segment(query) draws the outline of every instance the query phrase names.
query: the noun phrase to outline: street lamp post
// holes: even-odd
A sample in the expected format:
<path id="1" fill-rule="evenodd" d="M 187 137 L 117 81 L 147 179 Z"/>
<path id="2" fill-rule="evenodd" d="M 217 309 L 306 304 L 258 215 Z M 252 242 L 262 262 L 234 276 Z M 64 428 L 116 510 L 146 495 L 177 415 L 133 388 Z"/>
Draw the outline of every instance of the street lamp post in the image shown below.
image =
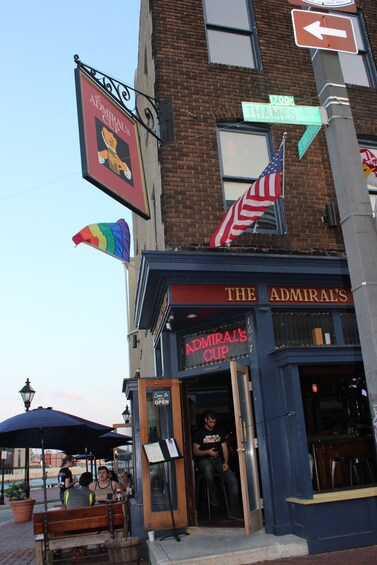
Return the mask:
<path id="1" fill-rule="evenodd" d="M 31 403 L 35 394 L 35 390 L 31 387 L 29 379 L 27 378 L 26 382 L 23 388 L 19 392 L 21 396 L 24 403 L 26 413 L 30 409 Z M 30 497 L 29 470 L 29 450 L 28 446 L 25 450 L 25 481 L 27 484 L 27 496 Z"/>
<path id="2" fill-rule="evenodd" d="M 4 505 L 5 504 L 4 499 L 4 483 L 5 465 L 5 461 L 7 457 L 7 451 L 1 451 L 1 488 L 0 501 L 0 505 Z"/>
<path id="3" fill-rule="evenodd" d="M 122 413 L 122 415 L 124 422 L 124 427 L 131 427 L 131 417 L 130 410 L 128 405 L 126 405 L 125 409 Z M 130 462 L 129 458 L 127 461 L 128 472 L 129 472 Z M 127 451 L 128 453 L 128 448 Z"/>

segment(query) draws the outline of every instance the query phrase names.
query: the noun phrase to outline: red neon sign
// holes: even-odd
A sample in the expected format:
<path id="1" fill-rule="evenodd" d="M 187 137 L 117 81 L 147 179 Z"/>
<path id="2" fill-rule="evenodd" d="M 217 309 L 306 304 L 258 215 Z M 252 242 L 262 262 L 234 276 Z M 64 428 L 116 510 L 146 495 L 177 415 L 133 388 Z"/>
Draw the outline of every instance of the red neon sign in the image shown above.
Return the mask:
<path id="1" fill-rule="evenodd" d="M 185 368 L 221 361 L 230 358 L 240 357 L 247 354 L 247 336 L 245 328 L 238 325 L 223 330 L 213 331 L 210 333 L 190 335 L 183 338 L 184 354 L 184 362 Z"/>

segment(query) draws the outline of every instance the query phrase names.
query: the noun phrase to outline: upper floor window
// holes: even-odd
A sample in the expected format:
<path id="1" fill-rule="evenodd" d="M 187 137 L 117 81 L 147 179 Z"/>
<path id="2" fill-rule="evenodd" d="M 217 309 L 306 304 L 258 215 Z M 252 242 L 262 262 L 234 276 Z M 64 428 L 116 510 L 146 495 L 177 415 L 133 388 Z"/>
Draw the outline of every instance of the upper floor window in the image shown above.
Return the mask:
<path id="1" fill-rule="evenodd" d="M 272 140 L 269 131 L 260 129 L 251 129 L 241 125 L 237 126 L 224 125 L 218 127 L 218 139 L 222 179 L 223 183 L 224 206 L 227 210 L 235 201 L 245 193 L 250 186 L 261 174 L 273 156 Z M 281 199 L 277 199 L 248 231 L 256 232 L 277 233 L 283 233 L 283 211 Z"/>
<path id="2" fill-rule="evenodd" d="M 364 22 L 361 15 L 355 15 L 347 14 L 347 18 L 352 18 L 356 41 L 357 46 L 359 51 L 358 54 L 351 54 L 339 52 L 339 56 L 345 83 L 362 86 L 373 87 L 377 85 L 376 76 L 376 71 L 370 47 L 367 36 Z"/>
<path id="3" fill-rule="evenodd" d="M 260 64 L 258 59 L 257 44 L 254 20 L 251 10 L 251 4 L 250 0 L 203 0 L 207 34 L 207 40 L 210 62 L 252 68 L 259 68 Z"/>
<path id="4" fill-rule="evenodd" d="M 372 210 L 376 215 L 377 209 L 377 143 L 370 143 L 364 142 L 360 140 L 359 143 L 361 159 L 363 164 L 364 174 L 367 183 L 372 209 Z"/>

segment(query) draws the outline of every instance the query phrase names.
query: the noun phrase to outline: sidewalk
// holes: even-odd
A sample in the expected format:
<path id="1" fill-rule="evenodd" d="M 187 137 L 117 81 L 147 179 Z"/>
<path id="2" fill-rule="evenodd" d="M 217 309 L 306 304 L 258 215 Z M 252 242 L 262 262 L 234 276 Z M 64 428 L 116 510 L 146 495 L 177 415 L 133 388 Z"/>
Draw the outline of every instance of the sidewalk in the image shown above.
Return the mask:
<path id="1" fill-rule="evenodd" d="M 313 555 L 304 554 L 305 540 L 291 536 L 272 536 L 260 531 L 250 536 L 243 536 L 235 532 L 220 534 L 193 534 L 181 537 L 179 544 L 175 539 L 168 539 L 161 541 L 147 542 L 150 565 L 262 565 L 371 565 L 377 563 L 377 546 Z"/>
<path id="2" fill-rule="evenodd" d="M 377 562 L 377 546 L 316 555 L 302 555 L 303 551 L 301 547 L 301 555 L 284 557 L 293 553 L 284 553 L 287 541 L 290 543 L 295 536 L 270 536 L 261 532 L 248 537 L 233 533 L 218 532 L 210 534 L 204 533 L 193 533 L 188 536 L 182 536 L 179 543 L 174 539 L 168 539 L 161 541 L 147 542 L 150 555 L 150 565 L 215 565 L 262 565 L 340 565 L 371 565 Z M 35 565 L 33 527 L 32 522 L 20 523 L 14 523 L 9 505 L 0 506 L 0 565 Z M 55 487 L 47 490 L 48 503 L 51 508 L 59 499 L 59 489 Z M 32 496 L 37 499 L 35 511 L 43 511 L 43 489 L 32 490 Z M 304 540 L 296 539 L 297 544 L 305 544 Z"/>
<path id="3" fill-rule="evenodd" d="M 6 498 L 6 504 L 0 507 L 0 565 L 35 565 L 35 555 L 33 529 L 32 522 L 16 523 L 13 520 L 13 515 L 8 502 Z M 43 489 L 32 489 L 31 496 L 36 499 L 35 511 L 43 511 Z M 50 506 L 59 501 L 59 487 L 47 488 L 47 495 L 48 505 Z"/>

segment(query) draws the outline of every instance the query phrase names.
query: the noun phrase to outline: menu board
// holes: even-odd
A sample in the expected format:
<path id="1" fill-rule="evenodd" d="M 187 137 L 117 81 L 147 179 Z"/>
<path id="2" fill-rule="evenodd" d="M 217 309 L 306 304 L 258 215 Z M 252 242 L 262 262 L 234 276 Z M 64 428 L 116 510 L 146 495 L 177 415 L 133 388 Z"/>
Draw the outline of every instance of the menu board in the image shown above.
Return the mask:
<path id="1" fill-rule="evenodd" d="M 149 464 L 154 464 L 173 460 L 182 458 L 181 454 L 174 438 L 166 438 L 166 439 L 146 444 L 143 445 L 145 453 L 147 457 Z"/>

